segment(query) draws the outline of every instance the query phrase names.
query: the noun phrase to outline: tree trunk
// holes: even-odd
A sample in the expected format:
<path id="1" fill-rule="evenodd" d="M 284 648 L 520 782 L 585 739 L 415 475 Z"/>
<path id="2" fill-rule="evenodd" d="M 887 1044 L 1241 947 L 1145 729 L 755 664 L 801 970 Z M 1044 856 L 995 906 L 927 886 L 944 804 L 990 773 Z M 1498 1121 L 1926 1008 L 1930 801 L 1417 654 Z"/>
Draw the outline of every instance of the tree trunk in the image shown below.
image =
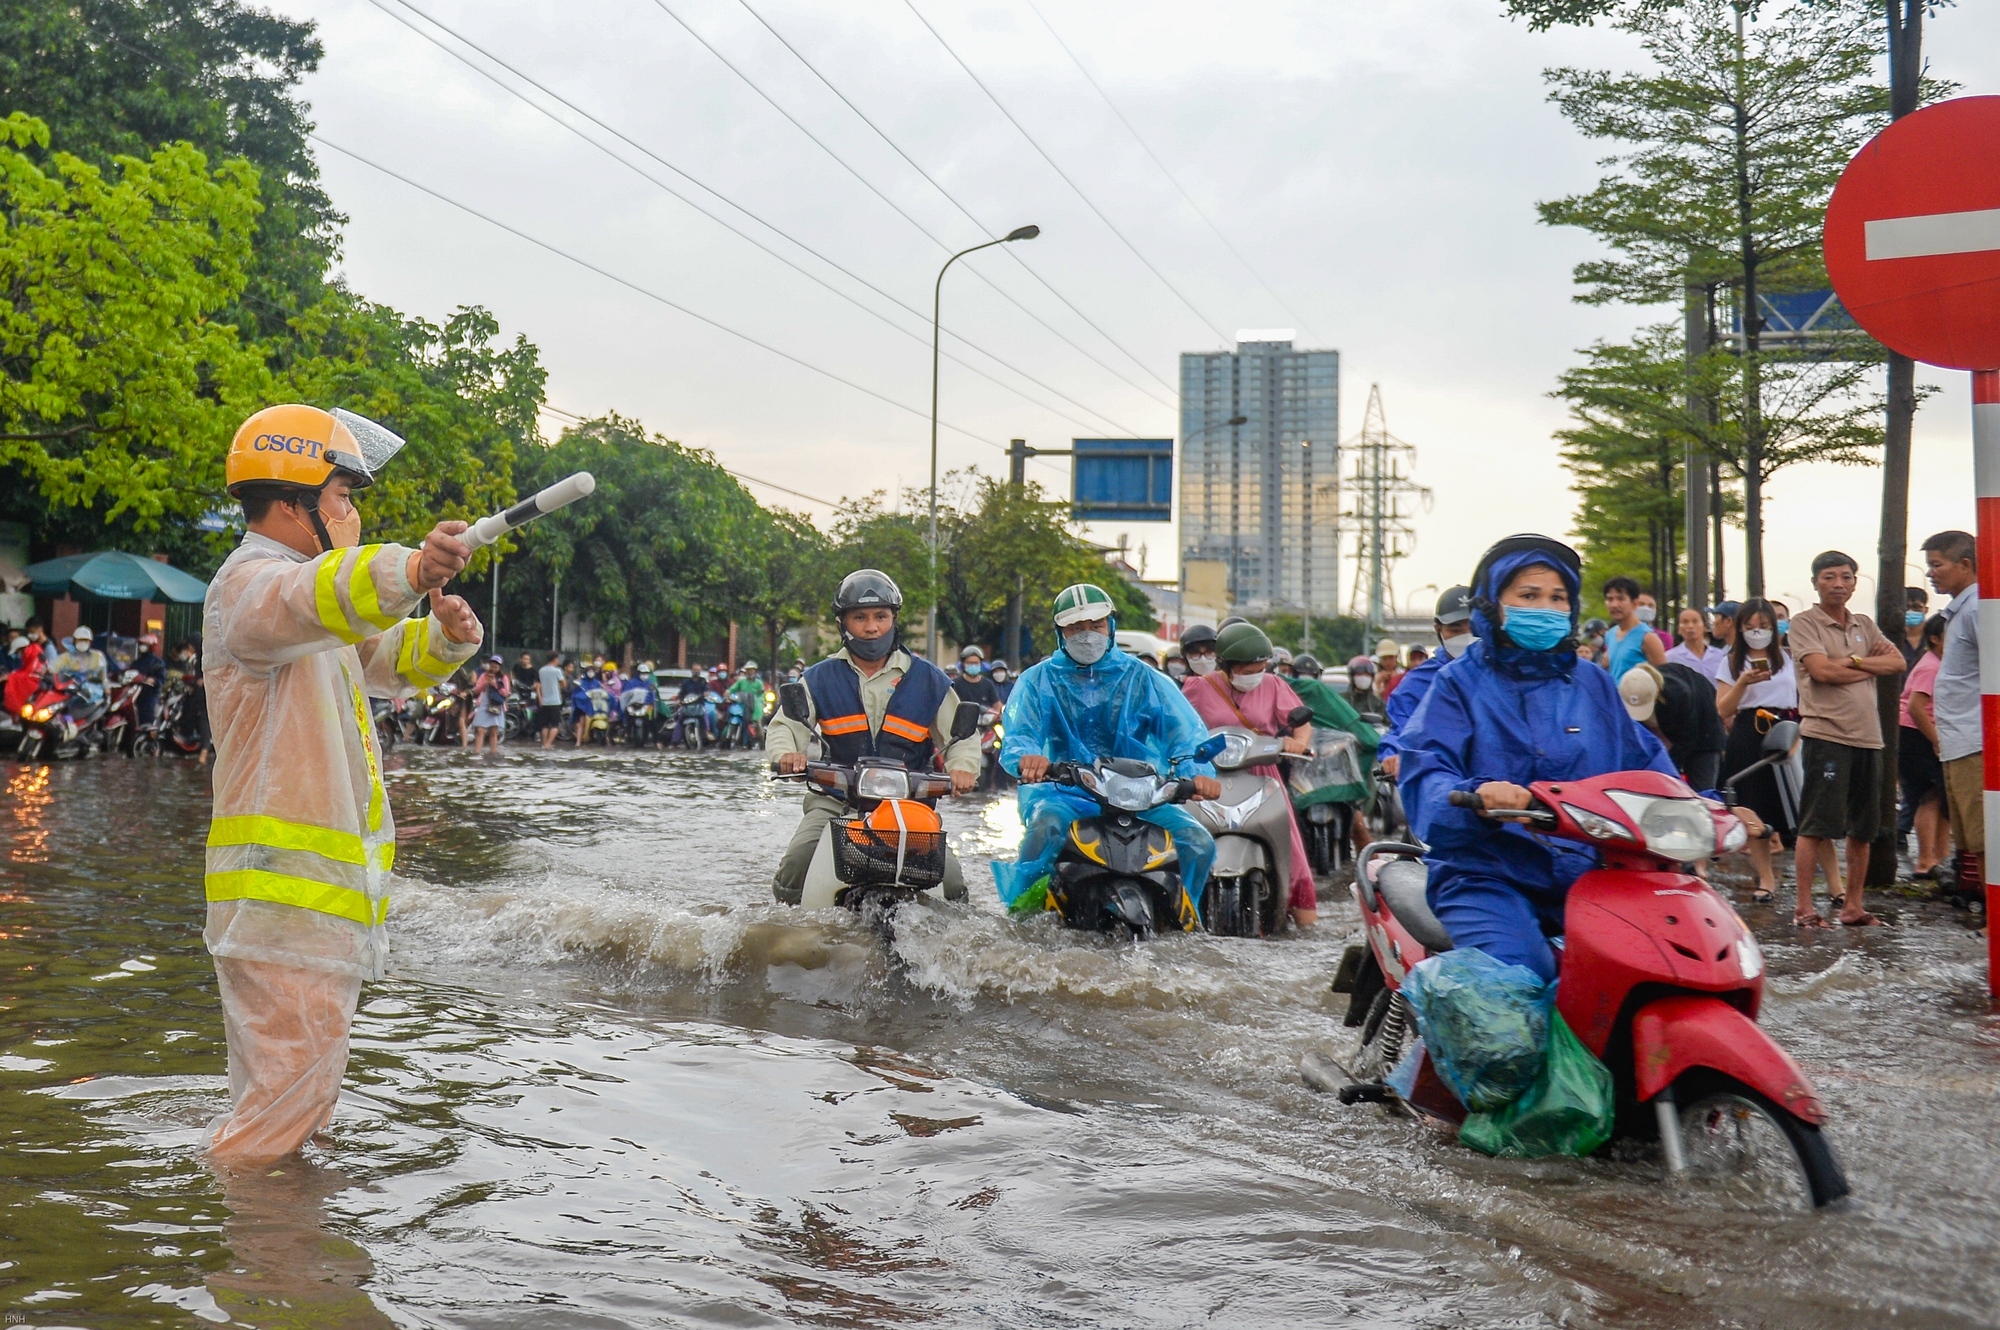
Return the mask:
<path id="1" fill-rule="evenodd" d="M 1914 387 L 1914 361 L 1891 351 L 1887 365 L 1888 393 L 1883 471 L 1883 495 L 1878 548 L 1878 624 L 1885 633 L 1902 632 L 1904 567 L 1907 560 L 1907 512 L 1911 438 L 1917 402 Z M 1892 121 L 1917 110 L 1920 90 L 1922 0 L 1885 0 L 1889 54 Z M 1899 851 L 1902 838 L 1896 833 L 1897 787 L 1892 759 L 1884 772 L 1881 810 L 1883 834 L 1872 847 L 1866 886 L 1892 886 L 1899 875 Z M 1878 681 L 1878 712 L 1883 728 L 1885 757 L 1896 753 L 1901 677 Z"/>
<path id="2" fill-rule="evenodd" d="M 1741 85 L 1744 38 L 1744 9 L 1736 9 L 1737 79 L 1738 83 L 1734 115 L 1738 224 L 1738 247 L 1741 282 L 1739 293 L 1742 333 L 1745 463 L 1746 580 L 1749 596 L 1762 597 L 1765 593 L 1763 546 L 1762 491 L 1763 429 L 1761 407 L 1760 337 L 1762 321 L 1759 310 L 1759 257 L 1754 227 L 1753 194 L 1748 147 L 1748 113 L 1746 93 Z"/>
<path id="3" fill-rule="evenodd" d="M 1683 471 L 1685 490 L 1684 532 L 1687 555 L 1687 602 L 1698 609 L 1715 602 L 1709 598 L 1710 571 L 1707 543 L 1709 489 L 1703 452 L 1690 443 L 1684 450 Z M 1695 367 L 1709 349 L 1705 294 L 1702 288 L 1691 284 L 1685 289 L 1684 308 L 1685 359 L 1692 385 Z M 1690 420 L 1700 419 L 1705 404 L 1700 396 L 1690 390 L 1686 405 Z"/>

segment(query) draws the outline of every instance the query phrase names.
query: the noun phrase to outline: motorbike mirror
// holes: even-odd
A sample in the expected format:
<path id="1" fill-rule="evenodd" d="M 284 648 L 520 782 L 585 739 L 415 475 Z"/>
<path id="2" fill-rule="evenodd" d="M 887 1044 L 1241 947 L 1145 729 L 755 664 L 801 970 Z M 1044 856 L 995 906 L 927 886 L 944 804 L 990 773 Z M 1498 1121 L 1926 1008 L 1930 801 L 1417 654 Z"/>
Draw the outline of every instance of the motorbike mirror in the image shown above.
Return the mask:
<path id="1" fill-rule="evenodd" d="M 1302 705 L 1291 710 L 1287 717 L 1287 725 L 1292 728 L 1308 723 L 1313 719 L 1313 712 L 1309 706 Z"/>
<path id="2" fill-rule="evenodd" d="M 950 732 L 951 742 L 963 741 L 971 736 L 977 731 L 982 709 L 976 704 L 962 699 L 955 710 Z"/>
<path id="3" fill-rule="evenodd" d="M 1210 762 L 1224 751 L 1228 744 L 1227 735 L 1217 734 L 1210 737 L 1196 748 L 1192 756 L 1195 761 Z"/>
<path id="4" fill-rule="evenodd" d="M 802 681 L 788 681 L 779 688 L 780 708 L 787 718 L 801 724 L 810 723 L 810 702 L 808 690 Z"/>
<path id="5" fill-rule="evenodd" d="M 1763 753 L 1788 754 L 1798 740 L 1799 722 L 1784 720 L 1774 724 L 1761 743 Z"/>

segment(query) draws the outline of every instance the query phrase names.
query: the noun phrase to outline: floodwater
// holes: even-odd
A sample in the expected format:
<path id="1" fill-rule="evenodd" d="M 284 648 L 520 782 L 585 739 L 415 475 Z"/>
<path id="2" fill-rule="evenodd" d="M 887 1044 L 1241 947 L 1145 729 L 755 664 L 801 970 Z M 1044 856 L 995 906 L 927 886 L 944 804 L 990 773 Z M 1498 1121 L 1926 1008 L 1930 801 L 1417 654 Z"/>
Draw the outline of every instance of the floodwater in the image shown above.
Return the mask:
<path id="1" fill-rule="evenodd" d="M 1475 1155 L 1433 1129 L 1312 1094 L 1295 1074 L 1301 1050 L 1351 1048 L 1328 983 L 1354 917 L 1340 892 L 1311 936 L 1259 943 L 1191 936 L 1116 946 L 1003 918 L 984 869 L 970 866 L 971 905 L 906 909 L 891 947 L 844 917 L 804 915 L 769 902 L 768 874 L 792 826 L 797 787 L 768 784 L 754 755 L 511 753 L 497 763 L 433 749 L 391 757 L 391 793 L 402 830 L 392 978 L 364 990 L 344 1102 L 321 1141 L 263 1175 L 221 1181 L 203 1165 L 199 1134 L 226 1102 L 221 1022 L 200 934 L 206 771 L 176 760 L 0 766 L 0 1322 L 38 1326 L 494 1327 L 761 1326 L 1956 1327 L 2000 1324 L 2000 1027 L 1983 997 L 1983 945 L 1944 907 L 1889 898 L 1897 929 L 1796 935 L 1769 909 L 1749 911 L 1772 970 L 1765 1021 L 1817 1080 L 1856 1197 L 1814 1216 L 1729 1211 L 1662 1185 L 1648 1160 L 1501 1162 Z M 972 864 L 1012 844 L 1011 798 L 950 810 L 946 825 Z"/>

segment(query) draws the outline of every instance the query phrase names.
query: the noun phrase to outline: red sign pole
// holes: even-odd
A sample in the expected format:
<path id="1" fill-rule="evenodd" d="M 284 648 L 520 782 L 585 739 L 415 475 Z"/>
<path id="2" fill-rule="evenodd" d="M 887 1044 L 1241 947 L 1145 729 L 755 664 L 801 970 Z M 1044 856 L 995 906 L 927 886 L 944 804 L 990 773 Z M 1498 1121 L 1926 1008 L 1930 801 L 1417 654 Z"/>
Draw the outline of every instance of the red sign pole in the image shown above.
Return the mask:
<path id="1" fill-rule="evenodd" d="M 1977 504 L 1978 569 L 1980 592 L 1977 623 L 1981 670 L 1985 853 L 1982 857 L 1989 950 L 1989 990 L 2000 996 L 2000 934 L 1993 925 L 2000 902 L 2000 370 L 1973 370 L 1973 442 Z"/>

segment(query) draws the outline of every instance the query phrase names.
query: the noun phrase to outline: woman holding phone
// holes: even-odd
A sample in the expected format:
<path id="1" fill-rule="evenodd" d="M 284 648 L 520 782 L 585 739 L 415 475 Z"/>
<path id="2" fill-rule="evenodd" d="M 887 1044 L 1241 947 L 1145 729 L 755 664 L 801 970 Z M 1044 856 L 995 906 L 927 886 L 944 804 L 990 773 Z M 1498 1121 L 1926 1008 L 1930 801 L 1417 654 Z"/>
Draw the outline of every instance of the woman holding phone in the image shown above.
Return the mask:
<path id="1" fill-rule="evenodd" d="M 1723 780 L 1760 759 L 1762 739 L 1776 719 L 1798 720 L 1798 693 L 1795 665 L 1778 637 L 1778 613 L 1770 601 L 1752 597 L 1741 604 L 1735 617 L 1735 642 L 1716 672 L 1717 708 L 1730 733 L 1722 764 Z M 1786 850 L 1794 848 L 1797 831 L 1780 795 L 1775 770 L 1767 768 L 1746 778 L 1735 790 L 1735 801 L 1749 807 L 1777 832 Z M 1757 903 L 1771 902 L 1776 885 L 1770 839 L 1751 840 L 1748 849 L 1759 876 L 1753 899 Z"/>

